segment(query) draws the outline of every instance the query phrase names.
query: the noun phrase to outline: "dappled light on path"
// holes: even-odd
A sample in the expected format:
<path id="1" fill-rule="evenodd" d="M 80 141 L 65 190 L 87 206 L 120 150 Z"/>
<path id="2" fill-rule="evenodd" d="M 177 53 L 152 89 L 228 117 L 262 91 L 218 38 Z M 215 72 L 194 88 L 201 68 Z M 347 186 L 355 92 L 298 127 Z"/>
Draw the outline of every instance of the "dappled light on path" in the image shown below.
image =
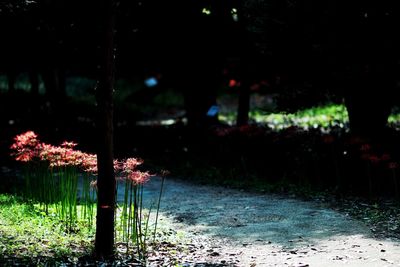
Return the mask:
<path id="1" fill-rule="evenodd" d="M 372 238 L 367 227 L 360 222 L 351 219 L 346 214 L 342 214 L 325 207 L 319 203 L 283 197 L 278 195 L 252 193 L 212 186 L 196 185 L 170 179 L 166 181 L 161 207 L 161 216 L 160 227 L 166 231 L 170 228 L 179 233 L 178 242 L 189 242 L 193 237 L 212 242 L 214 247 L 209 256 L 211 261 L 217 263 L 229 259 L 238 266 L 255 263 L 259 266 L 284 266 L 284 262 L 291 266 L 334 266 L 340 266 L 344 264 L 348 266 L 398 266 L 393 264 L 400 263 L 400 249 L 397 243 Z M 155 178 L 145 187 L 146 200 L 156 199 L 160 181 Z"/>

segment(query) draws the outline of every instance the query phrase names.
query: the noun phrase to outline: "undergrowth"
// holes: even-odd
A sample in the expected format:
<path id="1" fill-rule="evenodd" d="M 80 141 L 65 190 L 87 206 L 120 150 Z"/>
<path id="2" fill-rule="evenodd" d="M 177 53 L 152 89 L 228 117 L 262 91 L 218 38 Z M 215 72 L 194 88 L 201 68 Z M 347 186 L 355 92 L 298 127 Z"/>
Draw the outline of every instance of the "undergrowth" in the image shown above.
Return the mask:
<path id="1" fill-rule="evenodd" d="M 45 264 L 61 262 L 68 262 L 72 263 L 77 262 L 79 258 L 90 254 L 93 248 L 94 230 L 87 227 L 81 227 L 77 225 L 74 232 L 66 233 L 64 225 L 56 216 L 47 216 L 38 206 L 31 203 L 24 203 L 20 197 L 0 193 L 0 266 L 13 266 L 17 264 L 39 266 Z"/>

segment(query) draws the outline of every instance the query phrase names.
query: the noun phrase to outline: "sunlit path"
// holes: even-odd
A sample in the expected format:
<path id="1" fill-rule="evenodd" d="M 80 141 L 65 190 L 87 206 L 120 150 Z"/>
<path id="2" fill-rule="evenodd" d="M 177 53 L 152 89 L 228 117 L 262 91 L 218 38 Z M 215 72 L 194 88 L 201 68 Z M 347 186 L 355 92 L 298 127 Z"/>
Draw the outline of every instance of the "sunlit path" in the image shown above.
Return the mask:
<path id="1" fill-rule="evenodd" d="M 400 248 L 398 243 L 388 240 L 377 240 L 371 237 L 368 229 L 364 224 L 314 202 L 306 202 L 291 198 L 286 198 L 276 195 L 267 195 L 255 194 L 219 187 L 195 185 L 184 182 L 168 179 L 165 185 L 161 208 L 161 231 L 174 230 L 180 237 L 173 237 L 176 242 L 178 238 L 180 243 L 204 242 L 204 249 L 197 249 L 187 260 L 190 264 L 195 254 L 201 254 L 199 258 L 200 262 L 235 264 L 233 266 L 248 266 L 253 262 L 260 266 L 343 266 L 400 266 Z M 160 179 L 156 178 L 146 185 L 145 194 L 147 199 L 156 199 L 159 191 Z M 183 257 L 182 263 L 186 262 Z"/>

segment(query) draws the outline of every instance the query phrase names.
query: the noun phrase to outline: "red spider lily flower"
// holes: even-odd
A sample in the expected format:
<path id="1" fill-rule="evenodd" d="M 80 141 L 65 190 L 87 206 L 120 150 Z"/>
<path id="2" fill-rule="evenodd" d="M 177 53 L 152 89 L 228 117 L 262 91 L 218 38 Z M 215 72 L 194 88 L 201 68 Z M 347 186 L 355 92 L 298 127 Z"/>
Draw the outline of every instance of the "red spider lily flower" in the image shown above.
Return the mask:
<path id="1" fill-rule="evenodd" d="M 96 189 L 97 191 L 97 180 L 92 180 L 90 183 L 90 187 Z"/>
<path id="2" fill-rule="evenodd" d="M 169 175 L 170 175 L 170 171 L 166 170 L 161 170 L 160 176 L 161 175 L 163 177 L 165 177 Z"/>
<path id="3" fill-rule="evenodd" d="M 391 162 L 388 164 L 388 168 L 391 169 L 395 169 L 399 168 L 399 164 L 396 162 Z"/>
<path id="4" fill-rule="evenodd" d="M 225 128 L 219 127 L 215 129 L 214 128 L 214 132 L 216 136 L 223 137 L 228 135 L 232 133 L 232 128 Z"/>
<path id="5" fill-rule="evenodd" d="M 51 168 L 52 167 L 60 167 L 69 165 L 69 163 L 65 160 L 67 153 L 68 149 L 61 147 L 43 144 L 43 148 L 40 154 L 40 158 L 49 162 Z"/>
<path id="6" fill-rule="evenodd" d="M 251 85 L 250 88 L 251 91 L 256 91 L 260 90 L 261 86 L 259 83 L 255 83 Z"/>
<path id="7" fill-rule="evenodd" d="M 28 152 L 21 153 L 18 155 L 16 155 L 15 160 L 18 161 L 24 162 L 28 162 L 34 159 L 32 158 L 35 158 L 35 153 L 30 151 L 26 151 Z"/>
<path id="8" fill-rule="evenodd" d="M 83 153 L 82 158 L 82 165 L 81 165 L 84 171 L 93 175 L 97 175 L 98 170 L 97 167 L 97 155 L 93 154 Z"/>
<path id="9" fill-rule="evenodd" d="M 380 162 L 380 158 L 378 156 L 374 155 L 370 155 L 370 157 L 368 159 L 370 162 L 376 164 Z"/>
<path id="10" fill-rule="evenodd" d="M 45 161 L 49 159 L 51 153 L 53 153 L 50 151 L 53 151 L 54 146 L 50 145 L 51 144 L 42 143 L 40 144 L 42 149 L 41 150 L 39 155 L 40 159 L 41 160 Z"/>
<path id="11" fill-rule="evenodd" d="M 371 147 L 369 144 L 365 144 L 361 145 L 360 151 L 367 152 L 365 151 L 370 151 Z"/>
<path id="12" fill-rule="evenodd" d="M 34 147 L 27 147 L 19 148 L 14 152 L 11 153 L 12 156 L 15 156 L 15 160 L 18 161 L 24 162 L 28 162 L 39 158 L 39 155 L 41 150 L 41 146 L 39 145 L 38 145 Z"/>
<path id="13" fill-rule="evenodd" d="M 244 133 L 246 133 L 252 130 L 254 128 L 250 125 L 243 125 L 239 127 L 239 132 Z"/>
<path id="14" fill-rule="evenodd" d="M 40 159 L 52 163 L 56 162 L 61 161 L 62 148 L 61 147 L 57 147 L 52 145 L 43 143 L 42 146 L 42 150 L 40 153 Z"/>
<path id="15" fill-rule="evenodd" d="M 391 156 L 389 154 L 385 153 L 386 154 L 382 154 L 381 159 L 383 161 L 387 161 L 391 159 Z"/>
<path id="16" fill-rule="evenodd" d="M 124 162 L 123 162 L 119 160 L 115 159 L 113 162 L 115 177 L 115 179 L 120 180 L 125 180 L 125 178 L 122 174 L 124 171 Z"/>
<path id="17" fill-rule="evenodd" d="M 84 153 L 78 150 L 74 150 L 73 147 L 76 146 L 76 143 L 70 142 L 63 142 L 63 144 L 59 147 L 46 144 L 42 143 L 42 150 L 40 154 L 41 161 L 42 160 L 48 161 L 51 167 L 74 166 L 78 166 L 82 165 L 85 155 Z"/>
<path id="18" fill-rule="evenodd" d="M 69 148 L 71 149 L 75 147 L 76 145 L 77 147 L 77 143 L 65 141 L 61 144 L 61 147 L 65 148 Z"/>
<path id="19" fill-rule="evenodd" d="M 238 82 L 236 80 L 232 79 L 230 80 L 229 81 L 229 87 L 234 87 L 238 86 Z"/>
<path id="20" fill-rule="evenodd" d="M 355 136 L 353 136 L 353 138 L 352 136 L 348 142 L 348 144 L 354 145 L 359 144 L 360 144 L 364 141 L 361 137 Z"/>
<path id="21" fill-rule="evenodd" d="M 134 184 L 136 185 L 141 184 L 143 184 L 149 181 L 152 175 L 147 172 L 135 171 L 128 173 L 127 178 L 130 181 Z"/>
<path id="22" fill-rule="evenodd" d="M 22 134 L 16 136 L 14 139 L 15 142 L 11 145 L 10 149 L 14 151 L 10 155 L 14 156 L 17 161 L 27 162 L 33 160 L 33 159 L 38 157 L 39 153 L 40 153 L 41 147 L 37 138 L 37 136 L 33 131 L 29 131 Z"/>
<path id="23" fill-rule="evenodd" d="M 64 157 L 63 159 L 66 164 L 72 166 L 81 166 L 83 162 L 84 154 L 84 153 L 78 150 L 67 149 L 65 152 Z"/>
<path id="24" fill-rule="evenodd" d="M 122 168 L 125 173 L 129 173 L 135 170 L 137 166 L 143 163 L 143 160 L 134 158 L 129 158 L 124 161 L 122 165 Z"/>
<path id="25" fill-rule="evenodd" d="M 32 131 L 28 131 L 24 133 L 16 136 L 14 139 L 15 143 L 11 146 L 11 149 L 17 149 L 23 147 L 34 147 L 39 143 L 37 137 L 39 136 Z"/>
<path id="26" fill-rule="evenodd" d="M 368 153 L 364 153 L 361 155 L 361 159 L 365 160 L 369 160 L 369 159 L 371 156 L 372 155 Z"/>
<path id="27" fill-rule="evenodd" d="M 322 141 L 327 144 L 330 144 L 334 142 L 335 138 L 331 135 L 325 135 L 322 137 Z"/>
<path id="28" fill-rule="evenodd" d="M 123 170 L 123 162 L 120 161 L 116 159 L 116 160 L 113 161 L 114 171 L 115 172 L 119 172 Z"/>

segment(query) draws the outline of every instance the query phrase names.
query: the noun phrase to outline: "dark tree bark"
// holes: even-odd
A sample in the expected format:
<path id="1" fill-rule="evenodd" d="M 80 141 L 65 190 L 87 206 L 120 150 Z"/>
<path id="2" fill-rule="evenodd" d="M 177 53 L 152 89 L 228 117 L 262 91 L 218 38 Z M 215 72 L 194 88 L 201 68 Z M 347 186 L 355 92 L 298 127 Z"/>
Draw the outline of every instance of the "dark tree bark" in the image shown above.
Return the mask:
<path id="1" fill-rule="evenodd" d="M 38 96 L 39 94 L 39 81 L 38 72 L 34 70 L 32 70 L 29 72 L 29 76 L 31 85 L 31 94 L 34 96 Z"/>
<path id="2" fill-rule="evenodd" d="M 237 126 L 241 126 L 249 124 L 248 123 L 249 118 L 250 102 L 250 88 L 249 80 L 247 76 L 248 75 L 242 75 L 245 76 L 241 81 L 239 96 L 238 110 L 237 119 Z"/>
<path id="3" fill-rule="evenodd" d="M 7 75 L 8 81 L 8 89 L 10 93 L 16 92 L 15 91 L 16 74 L 15 71 L 9 71 Z"/>
<path id="4" fill-rule="evenodd" d="M 371 138 L 377 140 L 381 139 L 385 134 L 387 125 L 387 121 L 390 114 L 394 96 L 395 86 L 395 80 L 387 75 L 380 75 L 379 73 L 367 72 L 359 77 L 353 73 L 355 77 L 346 81 L 345 103 L 349 117 L 350 129 L 352 133 L 367 138 Z M 359 92 L 354 92 L 355 88 L 359 88 Z"/>
<path id="5" fill-rule="evenodd" d="M 96 96 L 98 108 L 98 116 L 97 127 L 99 139 L 97 156 L 98 158 L 98 179 L 97 183 L 98 189 L 98 197 L 96 235 L 95 240 L 95 254 L 97 258 L 102 259 L 112 258 L 114 253 L 114 223 L 115 201 L 115 195 L 116 185 L 113 166 L 113 97 L 114 75 L 114 36 L 115 4 L 113 0 L 101 0 L 103 15 L 104 27 L 101 36 L 100 60 L 101 60 Z"/>
<path id="6" fill-rule="evenodd" d="M 237 119 L 237 126 L 247 125 L 249 120 L 250 102 L 250 55 L 252 50 L 254 50 L 254 47 L 251 47 L 250 42 L 249 34 L 247 29 L 248 23 L 247 17 L 245 15 L 245 11 L 244 3 L 239 2 L 238 11 L 239 11 L 237 24 L 238 24 L 237 30 L 240 36 L 239 41 L 238 52 L 240 60 L 240 80 L 241 84 L 239 90 L 239 97 Z"/>
<path id="7" fill-rule="evenodd" d="M 46 91 L 46 95 L 52 100 L 61 100 L 65 97 L 66 93 L 65 84 L 65 73 L 59 69 L 55 67 L 47 67 L 49 68 L 45 68 L 42 72 L 42 75 L 45 86 Z"/>
<path id="8" fill-rule="evenodd" d="M 398 17 L 396 12 L 400 12 L 393 2 L 385 1 L 372 4 L 368 2 L 353 3 L 344 9 L 337 7 L 336 22 L 336 40 L 338 64 L 338 68 L 342 73 L 342 82 L 343 94 L 348 112 L 351 132 L 369 139 L 384 141 L 388 117 L 398 95 L 396 85 L 399 65 L 398 38 L 393 33 L 397 31 Z"/>

